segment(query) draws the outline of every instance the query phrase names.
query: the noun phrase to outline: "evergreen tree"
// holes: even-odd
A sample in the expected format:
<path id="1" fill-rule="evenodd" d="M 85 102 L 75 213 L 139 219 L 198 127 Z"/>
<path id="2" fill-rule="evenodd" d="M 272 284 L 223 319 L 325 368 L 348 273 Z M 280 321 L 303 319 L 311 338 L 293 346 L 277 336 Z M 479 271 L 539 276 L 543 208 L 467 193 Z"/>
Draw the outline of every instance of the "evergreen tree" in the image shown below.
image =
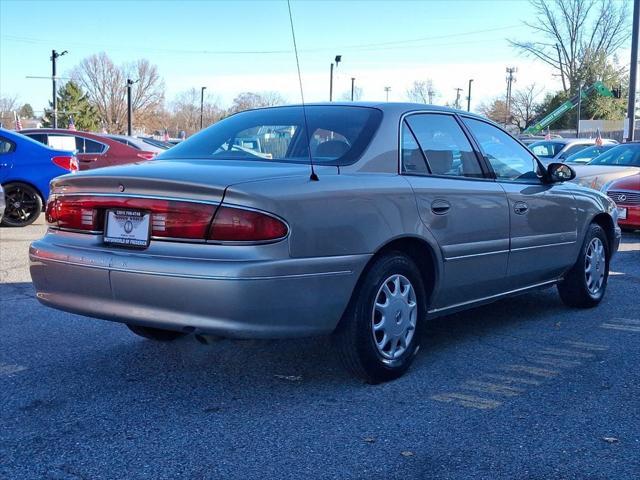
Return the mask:
<path id="1" fill-rule="evenodd" d="M 29 103 L 26 103 L 19 109 L 18 114 L 22 119 L 29 119 L 34 118 L 34 111 L 32 107 Z"/>
<path id="2" fill-rule="evenodd" d="M 94 106 L 90 103 L 86 95 L 79 86 L 72 81 L 69 81 L 58 90 L 58 126 L 61 128 L 67 128 L 69 121 L 69 117 L 73 115 L 74 124 L 78 130 L 89 131 L 98 131 L 99 125 L 97 111 Z M 52 127 L 52 103 L 49 101 L 49 109 L 45 109 L 45 114 L 43 118 L 43 127 Z"/>

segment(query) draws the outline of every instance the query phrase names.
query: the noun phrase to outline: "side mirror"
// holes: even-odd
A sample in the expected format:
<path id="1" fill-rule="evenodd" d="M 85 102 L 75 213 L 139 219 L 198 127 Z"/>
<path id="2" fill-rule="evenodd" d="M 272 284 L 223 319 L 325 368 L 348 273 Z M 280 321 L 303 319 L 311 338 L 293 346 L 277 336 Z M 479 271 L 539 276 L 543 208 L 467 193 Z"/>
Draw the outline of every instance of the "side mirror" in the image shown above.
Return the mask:
<path id="1" fill-rule="evenodd" d="M 548 177 L 552 183 L 556 183 L 568 181 L 572 180 L 576 177 L 576 173 L 569 165 L 562 163 L 552 163 L 548 165 L 547 170 Z"/>

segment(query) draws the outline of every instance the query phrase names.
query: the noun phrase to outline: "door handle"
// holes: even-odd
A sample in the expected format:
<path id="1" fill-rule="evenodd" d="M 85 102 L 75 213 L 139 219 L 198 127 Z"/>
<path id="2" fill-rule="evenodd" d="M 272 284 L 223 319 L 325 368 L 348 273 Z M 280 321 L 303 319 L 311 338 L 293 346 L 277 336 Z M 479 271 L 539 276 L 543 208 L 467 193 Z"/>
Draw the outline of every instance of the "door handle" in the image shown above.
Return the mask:
<path id="1" fill-rule="evenodd" d="M 440 199 L 435 199 L 431 204 L 431 209 L 434 214 L 439 215 L 444 215 L 448 213 L 451 207 L 451 205 L 448 201 Z"/>
<path id="2" fill-rule="evenodd" d="M 515 203 L 513 208 L 515 213 L 519 215 L 523 215 L 527 213 L 529 209 L 528 205 L 524 202 L 519 201 Z"/>

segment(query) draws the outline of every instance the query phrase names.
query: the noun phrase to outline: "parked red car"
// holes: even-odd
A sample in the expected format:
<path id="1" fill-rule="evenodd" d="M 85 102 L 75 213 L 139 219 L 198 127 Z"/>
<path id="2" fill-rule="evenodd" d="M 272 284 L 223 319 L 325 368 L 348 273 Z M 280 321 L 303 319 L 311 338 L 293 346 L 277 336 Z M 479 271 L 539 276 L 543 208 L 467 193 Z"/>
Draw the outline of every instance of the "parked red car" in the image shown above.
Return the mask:
<path id="1" fill-rule="evenodd" d="M 66 150 L 77 150 L 76 156 L 79 161 L 79 170 L 85 170 L 108 166 L 139 162 L 153 159 L 157 153 L 149 151 L 142 151 L 106 137 L 87 132 L 62 129 L 25 129 L 18 132 L 52 148 Z"/>
<path id="2" fill-rule="evenodd" d="M 607 189 L 607 194 L 616 204 L 618 208 L 618 223 L 623 230 L 631 230 L 640 229 L 640 174 L 636 174 L 613 181 Z"/>

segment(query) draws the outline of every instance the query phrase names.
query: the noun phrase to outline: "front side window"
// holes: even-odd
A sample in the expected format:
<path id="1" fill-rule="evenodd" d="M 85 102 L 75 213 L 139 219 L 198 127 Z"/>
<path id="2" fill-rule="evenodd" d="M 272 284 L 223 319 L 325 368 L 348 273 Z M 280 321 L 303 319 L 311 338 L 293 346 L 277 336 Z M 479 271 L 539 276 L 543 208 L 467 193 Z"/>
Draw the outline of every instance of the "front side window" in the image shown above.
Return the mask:
<path id="1" fill-rule="evenodd" d="M 72 151 L 76 150 L 82 153 L 81 147 L 76 140 L 76 137 L 69 135 L 64 135 L 48 134 L 48 146 L 54 149 L 59 150 L 65 150 Z"/>
<path id="2" fill-rule="evenodd" d="M 498 180 L 517 181 L 529 181 L 538 179 L 538 164 L 534 156 L 524 147 L 507 134 L 495 126 L 480 120 L 465 117 L 464 122 L 477 140 L 484 155 L 494 171 Z"/>
<path id="3" fill-rule="evenodd" d="M 453 116 L 441 114 L 417 114 L 406 117 L 403 127 L 408 132 L 403 134 L 403 139 L 411 133 L 420 150 L 412 149 L 411 141 L 407 142 L 406 154 L 403 149 L 403 161 L 408 160 L 403 170 L 407 171 L 419 164 L 419 157 L 416 153 L 421 151 L 429 172 L 434 175 L 474 177 L 483 177 L 483 173 L 470 143 L 459 125 Z"/>
<path id="4" fill-rule="evenodd" d="M 193 159 L 250 160 L 297 163 L 309 163 L 309 154 L 315 163 L 329 165 L 345 165 L 355 162 L 369 144 L 382 119 L 382 112 L 376 109 L 363 107 L 325 106 L 309 106 L 304 110 L 300 107 L 281 107 L 248 111 L 234 115 L 217 123 L 161 154 L 157 159 Z"/>
<path id="5" fill-rule="evenodd" d="M 15 144 L 9 140 L 2 137 L 0 137 L 0 155 L 10 153 L 14 151 L 15 149 Z"/>
<path id="6" fill-rule="evenodd" d="M 47 145 L 48 141 L 47 134 L 37 133 L 30 133 L 26 135 L 32 139 L 43 144 Z"/>

